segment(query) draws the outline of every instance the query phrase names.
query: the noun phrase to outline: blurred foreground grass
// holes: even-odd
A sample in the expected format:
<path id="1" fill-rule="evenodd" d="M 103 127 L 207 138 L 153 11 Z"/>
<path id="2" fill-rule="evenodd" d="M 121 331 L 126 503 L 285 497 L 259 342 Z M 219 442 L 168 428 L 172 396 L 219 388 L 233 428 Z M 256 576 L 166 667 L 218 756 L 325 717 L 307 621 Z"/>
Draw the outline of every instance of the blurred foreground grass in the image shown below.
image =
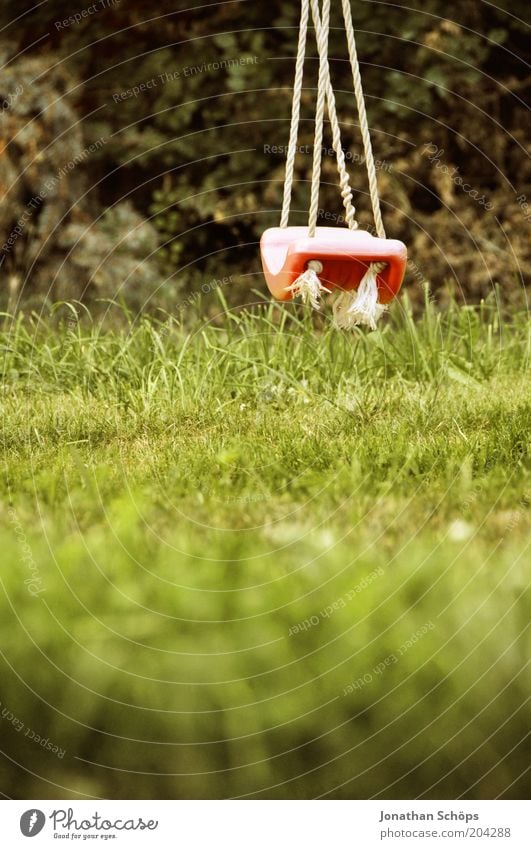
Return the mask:
<path id="1" fill-rule="evenodd" d="M 187 332 L 169 318 L 143 318 L 117 330 L 73 320 L 74 306 L 58 306 L 55 316 L 7 318 L 0 342 L 3 351 L 2 434 L 4 472 L 0 519 L 1 789 L 6 796 L 22 798 L 355 797 L 520 797 L 525 791 L 527 712 L 526 661 L 529 612 L 524 566 L 529 537 L 528 437 L 529 433 L 529 326 L 525 315 L 502 318 L 495 305 L 437 311 L 428 301 L 423 319 L 415 321 L 403 300 L 382 332 L 347 336 L 324 327 L 316 334 L 306 316 L 274 306 L 225 315 Z"/>

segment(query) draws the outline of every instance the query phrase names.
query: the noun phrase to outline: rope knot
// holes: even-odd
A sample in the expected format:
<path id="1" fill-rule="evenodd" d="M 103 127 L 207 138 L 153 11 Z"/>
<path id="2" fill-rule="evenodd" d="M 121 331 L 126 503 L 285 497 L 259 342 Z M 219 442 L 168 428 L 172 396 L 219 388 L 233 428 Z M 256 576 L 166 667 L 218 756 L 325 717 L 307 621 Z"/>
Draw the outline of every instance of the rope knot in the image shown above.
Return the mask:
<path id="1" fill-rule="evenodd" d="M 327 289 L 322 283 L 318 275 L 323 272 L 323 264 L 318 260 L 310 260 L 305 270 L 286 290 L 294 295 L 302 298 L 303 303 L 310 303 L 313 309 L 319 310 L 321 297 L 323 293 L 330 293 L 331 290 Z"/>
<path id="2" fill-rule="evenodd" d="M 356 326 L 365 325 L 376 331 L 376 323 L 386 309 L 385 305 L 380 304 L 378 300 L 377 275 L 387 265 L 383 261 L 370 264 L 359 285 L 358 290 L 344 291 L 339 293 L 333 305 L 333 313 L 335 325 L 341 329 L 351 329 Z"/>

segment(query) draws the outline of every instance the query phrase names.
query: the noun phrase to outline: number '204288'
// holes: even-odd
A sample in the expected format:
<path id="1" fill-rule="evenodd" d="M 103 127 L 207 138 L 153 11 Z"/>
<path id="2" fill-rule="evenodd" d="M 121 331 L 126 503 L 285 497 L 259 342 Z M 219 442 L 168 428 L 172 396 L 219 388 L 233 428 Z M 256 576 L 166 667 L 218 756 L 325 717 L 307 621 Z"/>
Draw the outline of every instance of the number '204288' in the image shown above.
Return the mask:
<path id="1" fill-rule="evenodd" d="M 507 827 L 487 827 L 483 828 L 479 827 L 471 827 L 467 830 L 468 836 L 477 838 L 486 837 L 496 838 L 505 837 L 511 837 L 511 829 Z"/>

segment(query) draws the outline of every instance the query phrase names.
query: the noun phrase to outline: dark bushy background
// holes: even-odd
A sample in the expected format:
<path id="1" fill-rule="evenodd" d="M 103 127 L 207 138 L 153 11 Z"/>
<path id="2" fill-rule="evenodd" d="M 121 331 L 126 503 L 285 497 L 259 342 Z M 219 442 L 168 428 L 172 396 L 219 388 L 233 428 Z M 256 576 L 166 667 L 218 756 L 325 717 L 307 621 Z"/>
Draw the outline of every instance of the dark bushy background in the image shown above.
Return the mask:
<path id="1" fill-rule="evenodd" d="M 257 243 L 263 228 L 278 223 L 284 156 L 267 148 L 287 144 L 299 7 L 285 0 L 225 2 L 207 5 L 191 0 L 120 0 L 99 0 L 94 4 L 55 0 L 33 8 L 33 0 L 0 9 L 1 93 L 5 103 L 0 116 L 1 243 L 5 243 L 30 202 L 52 176 L 55 185 L 29 217 L 3 260 L 3 292 L 13 299 L 22 291 L 55 298 L 127 295 L 141 304 L 153 293 L 174 295 L 199 288 L 201 282 L 231 274 L 240 287 L 261 286 Z M 387 232 L 409 244 L 409 283 L 414 296 L 422 279 L 476 300 L 497 284 L 516 299 L 529 253 L 525 204 L 531 197 L 526 139 L 530 124 L 525 101 L 529 87 L 526 2 L 448 4 L 439 0 L 408 3 L 352 2 L 376 158 L 383 163 L 378 172 Z M 361 225 L 371 221 L 345 39 L 336 2 L 330 51 L 339 109 Z M 317 60 L 312 31 L 306 69 L 301 144 L 311 146 Z M 311 154 L 298 157 L 293 223 L 304 223 L 308 201 Z M 322 207 L 333 214 L 341 212 L 333 157 L 324 156 Z M 98 6 L 79 22 L 64 23 L 71 15 Z M 144 84 L 138 96 L 127 96 L 127 89 Z M 468 190 L 456 184 L 460 175 Z"/>

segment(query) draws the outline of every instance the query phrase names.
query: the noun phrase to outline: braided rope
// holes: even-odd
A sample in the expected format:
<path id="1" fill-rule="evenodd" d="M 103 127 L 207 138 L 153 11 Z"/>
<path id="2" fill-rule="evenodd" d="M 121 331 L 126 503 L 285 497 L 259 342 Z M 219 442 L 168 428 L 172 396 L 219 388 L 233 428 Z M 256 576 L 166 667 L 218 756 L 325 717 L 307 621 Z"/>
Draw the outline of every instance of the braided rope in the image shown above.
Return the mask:
<path id="1" fill-rule="evenodd" d="M 328 110 L 332 133 L 333 148 L 335 152 L 342 196 L 345 213 L 345 219 L 348 227 L 353 230 L 357 229 L 358 225 L 355 219 L 355 208 L 352 201 L 352 192 L 341 140 L 341 133 L 337 113 L 334 93 L 331 82 L 328 58 L 325 62 L 326 88 Z M 320 36 L 323 28 L 320 18 L 319 9 L 317 0 L 311 0 L 312 14 L 319 50 Z M 328 31 L 325 35 L 328 44 Z"/>
<path id="2" fill-rule="evenodd" d="M 319 57 L 319 73 L 315 125 L 313 159 L 311 186 L 311 197 L 308 222 L 309 236 L 315 237 L 317 220 L 321 169 L 322 151 L 323 128 L 327 89 L 327 72 L 328 64 L 327 60 L 330 13 L 330 0 L 323 0 L 321 27 L 316 34 Z M 316 0 L 312 0 L 312 5 L 315 5 Z"/>
<path id="3" fill-rule="evenodd" d="M 318 0 L 310 0 L 320 61 L 320 71 L 324 67 L 326 91 L 326 99 L 332 132 L 332 143 L 336 158 L 342 199 L 345 211 L 345 221 L 350 230 L 357 229 L 358 225 L 355 219 L 355 208 L 353 204 L 351 187 L 341 140 L 341 133 L 337 113 L 334 93 L 331 82 L 328 58 L 321 64 L 321 53 L 320 46 L 325 40 L 328 45 L 329 27 L 323 31 L 319 9 Z M 309 13 L 309 0 L 301 0 L 301 11 L 291 116 L 290 133 L 286 163 L 282 209 L 280 227 L 288 227 L 293 184 L 296 149 L 300 119 L 300 111 L 305 53 Z M 316 172 L 315 159 L 312 180 L 312 198 L 318 197 L 320 169 Z M 324 120 L 324 101 L 317 104 L 316 121 L 321 127 Z M 317 188 L 315 188 L 314 176 L 317 172 Z M 320 143 L 317 147 L 318 151 L 322 144 L 322 134 Z"/>
<path id="4" fill-rule="evenodd" d="M 369 189 L 372 208 L 377 233 L 380 238 L 385 238 L 386 236 L 381 213 L 374 160 L 368 124 L 355 40 L 355 36 L 350 4 L 350 0 L 342 0 L 342 5 L 351 67 L 353 76 L 354 88 L 364 149 L 369 185 Z"/>
<path id="5" fill-rule="evenodd" d="M 309 0 L 302 0 L 295 74 L 292 104 L 292 110 L 289 142 L 286 163 L 283 200 L 280 227 L 285 228 L 288 224 L 291 201 L 295 159 L 299 125 L 305 51 L 309 13 Z"/>
<path id="6" fill-rule="evenodd" d="M 357 228 L 351 188 L 341 141 L 341 136 L 328 59 L 328 46 L 330 22 L 330 0 L 322 0 L 322 14 L 319 13 L 319 0 L 301 0 L 301 20 L 296 65 L 292 111 L 281 222 L 281 227 L 287 227 L 291 200 L 302 91 L 303 70 L 310 2 L 319 58 L 319 74 L 317 95 L 308 233 L 313 238 L 316 232 L 321 171 L 324 115 L 327 105 L 347 225 L 351 229 Z M 369 265 L 356 291 L 340 291 L 333 304 L 334 321 L 337 327 L 349 329 L 364 323 L 374 330 L 378 319 L 386 308 L 378 302 L 377 276 L 386 266 L 386 262 L 374 262 Z M 377 233 L 380 238 L 385 238 L 376 180 L 376 173 L 367 119 L 356 48 L 354 31 L 349 0 L 342 0 L 342 5 L 355 93 L 367 169 L 371 202 Z M 287 289 L 318 310 L 322 294 L 330 291 L 321 282 L 319 275 L 323 265 L 317 260 L 311 260 L 302 274 Z"/>
<path id="7" fill-rule="evenodd" d="M 352 200 L 352 192 L 341 142 L 341 135 L 334 94 L 331 82 L 328 55 L 330 0 L 323 0 L 323 15 L 321 20 L 318 0 L 301 0 L 301 10 L 289 139 L 280 227 L 287 227 L 289 219 L 300 114 L 304 63 L 310 4 L 315 29 L 319 60 L 318 97 L 316 111 L 309 222 L 309 235 L 314 237 L 318 212 L 318 202 L 321 167 L 324 114 L 326 100 L 332 133 L 333 148 L 336 155 L 338 173 L 347 226 L 351 229 L 356 229 L 355 210 Z M 371 203 L 377 234 L 381 239 L 386 236 L 382 218 L 376 177 L 376 173 L 360 73 L 350 4 L 350 0 L 341 0 L 357 107 L 367 170 Z"/>

